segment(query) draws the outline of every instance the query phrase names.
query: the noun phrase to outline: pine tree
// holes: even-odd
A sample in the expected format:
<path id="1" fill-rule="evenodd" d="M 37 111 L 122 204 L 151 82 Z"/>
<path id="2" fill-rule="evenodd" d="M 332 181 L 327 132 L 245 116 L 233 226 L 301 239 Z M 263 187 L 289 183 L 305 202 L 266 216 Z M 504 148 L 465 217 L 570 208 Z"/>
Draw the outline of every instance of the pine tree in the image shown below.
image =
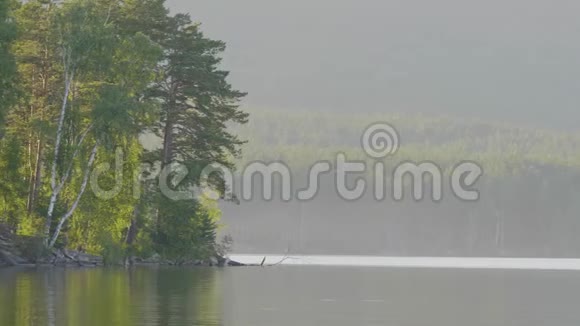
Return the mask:
<path id="1" fill-rule="evenodd" d="M 226 79 L 229 73 L 218 68 L 221 61 L 219 56 L 225 49 L 225 43 L 206 38 L 200 30 L 199 25 L 193 23 L 188 15 L 179 14 L 168 19 L 167 28 L 160 43 L 164 49 L 165 56 L 159 68 L 161 78 L 152 91 L 152 95 L 161 101 L 161 118 L 154 131 L 163 139 L 163 147 L 158 155 L 164 165 L 176 162 L 187 165 L 190 169 L 202 167 L 210 163 L 219 163 L 231 167 L 231 157 L 239 153 L 239 146 L 244 143 L 228 130 L 228 123 L 246 123 L 248 114 L 240 110 L 238 102 L 245 94 L 232 88 Z M 188 185 L 196 184 L 195 173 L 191 173 L 192 177 Z"/>

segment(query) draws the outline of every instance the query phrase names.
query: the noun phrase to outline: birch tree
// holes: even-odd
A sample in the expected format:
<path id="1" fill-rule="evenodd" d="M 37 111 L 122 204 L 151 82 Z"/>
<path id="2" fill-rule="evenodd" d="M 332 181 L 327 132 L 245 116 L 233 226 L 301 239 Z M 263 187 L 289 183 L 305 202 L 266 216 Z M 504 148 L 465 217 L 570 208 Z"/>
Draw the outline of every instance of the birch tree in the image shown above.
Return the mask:
<path id="1" fill-rule="evenodd" d="M 59 55 L 62 62 L 63 96 L 55 134 L 53 159 L 51 164 L 50 177 L 51 192 L 46 215 L 45 233 L 46 245 L 50 247 L 54 246 L 64 225 L 76 210 L 87 188 L 91 170 L 96 162 L 99 146 L 108 146 L 121 135 L 135 136 L 137 128 L 137 118 L 135 112 L 139 88 L 147 83 L 148 73 L 157 61 L 158 53 L 157 47 L 140 33 L 125 37 L 120 35 L 110 16 L 115 4 L 110 3 L 108 7 L 88 0 L 65 3 L 55 18 L 56 34 L 59 46 Z M 72 175 L 76 171 L 81 181 L 75 196 L 69 206 L 63 209 L 57 221 L 55 228 L 51 230 L 59 197 L 65 188 L 71 184 Z"/>

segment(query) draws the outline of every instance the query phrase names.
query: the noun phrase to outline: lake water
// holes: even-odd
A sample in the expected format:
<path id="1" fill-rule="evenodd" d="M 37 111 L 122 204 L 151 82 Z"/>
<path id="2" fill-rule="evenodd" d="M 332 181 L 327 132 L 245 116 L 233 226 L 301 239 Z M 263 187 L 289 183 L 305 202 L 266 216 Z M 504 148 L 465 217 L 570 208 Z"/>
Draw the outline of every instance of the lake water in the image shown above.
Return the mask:
<path id="1" fill-rule="evenodd" d="M 79 269 L 73 268 L 54 268 L 0 269 L 0 326 L 40 325 L 74 326 L 151 325 L 242 325 L 246 326 L 309 325 L 355 326 L 360 325 L 425 326 L 476 326 L 480 325 L 539 326 L 580 326 L 580 273 L 576 271 L 460 269 L 420 269 L 373 267 L 305 266 L 274 266 L 276 267 L 198 268 L 140 267 L 128 270 L 120 268 Z"/>

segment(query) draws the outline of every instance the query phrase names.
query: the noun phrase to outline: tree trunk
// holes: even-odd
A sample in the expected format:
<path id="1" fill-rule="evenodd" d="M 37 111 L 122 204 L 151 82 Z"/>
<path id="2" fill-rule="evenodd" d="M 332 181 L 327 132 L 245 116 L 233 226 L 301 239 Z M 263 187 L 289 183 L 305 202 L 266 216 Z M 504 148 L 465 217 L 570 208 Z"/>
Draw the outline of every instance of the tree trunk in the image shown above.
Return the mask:
<path id="1" fill-rule="evenodd" d="M 127 266 L 133 265 L 134 259 L 134 254 L 132 246 L 136 239 L 139 231 L 137 222 L 137 218 L 140 210 L 136 207 L 133 213 L 133 216 L 130 222 L 125 239 L 125 243 L 128 249 L 124 264 Z"/>
<path id="2" fill-rule="evenodd" d="M 125 240 L 125 244 L 129 246 L 131 246 L 134 242 L 138 234 L 138 228 L 137 223 L 135 215 L 131 220 L 127 232 Z"/>
<path id="3" fill-rule="evenodd" d="M 176 89 L 176 85 L 173 83 L 168 91 L 169 93 L 168 95 L 169 99 L 167 107 L 165 108 L 166 114 L 164 133 L 163 149 L 162 156 L 162 168 L 171 163 L 173 159 L 174 127 L 175 129 L 175 119 L 174 115 L 176 103 L 175 96 Z"/>
<path id="4" fill-rule="evenodd" d="M 89 161 L 85 170 L 83 180 L 78 194 L 76 198 L 71 207 L 66 214 L 61 217 L 53 234 L 48 245 L 49 248 L 52 248 L 57 240 L 61 230 L 64 224 L 72 215 L 76 209 L 86 189 L 94 162 L 95 161 L 98 147 L 98 143 L 96 143 L 93 148 L 90 156 Z"/>
<path id="5" fill-rule="evenodd" d="M 28 202 L 27 206 L 28 214 L 31 214 L 35 209 L 40 187 L 41 184 L 43 159 L 43 141 L 39 138 L 37 142 L 37 152 L 35 166 L 35 171 L 30 181 L 31 184 L 29 192 Z"/>
<path id="6" fill-rule="evenodd" d="M 171 99 L 169 102 L 169 106 L 166 111 L 167 112 L 164 131 L 164 138 L 162 152 L 162 162 L 161 169 L 163 169 L 171 163 L 173 159 L 174 125 L 173 109 L 175 105 L 175 100 L 173 99 L 173 95 L 170 95 Z M 159 210 L 157 210 L 156 227 L 159 232 L 161 224 L 159 213 Z"/>
<path id="7" fill-rule="evenodd" d="M 74 77 L 74 74 L 68 69 L 71 67 L 65 67 L 65 87 L 62 105 L 58 122 L 57 132 L 55 144 L 54 155 L 51 171 L 51 190 L 52 190 L 46 217 L 44 233 L 45 245 L 52 247 L 47 240 L 49 240 L 53 214 L 57 199 L 62 189 L 62 184 L 57 185 L 57 173 L 58 159 L 60 152 L 60 145 L 63 133 L 64 125 L 64 121 L 68 99 Z"/>
<path id="8" fill-rule="evenodd" d="M 173 154 L 173 133 L 174 127 L 171 115 L 169 111 L 166 121 L 166 124 L 164 130 L 164 135 L 162 159 L 162 168 L 171 163 Z"/>

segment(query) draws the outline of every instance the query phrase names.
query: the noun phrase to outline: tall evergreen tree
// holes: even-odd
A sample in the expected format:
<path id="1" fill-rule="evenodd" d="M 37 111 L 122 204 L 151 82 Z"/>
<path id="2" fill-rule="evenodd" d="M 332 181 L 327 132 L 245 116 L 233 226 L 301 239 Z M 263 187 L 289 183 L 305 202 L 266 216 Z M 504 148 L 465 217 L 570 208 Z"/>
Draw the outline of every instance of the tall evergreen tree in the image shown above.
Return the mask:
<path id="1" fill-rule="evenodd" d="M 244 143 L 228 130 L 228 123 L 246 123 L 248 114 L 239 109 L 239 101 L 246 94 L 232 88 L 226 79 L 229 73 L 218 68 L 221 61 L 219 56 L 225 49 L 225 43 L 206 38 L 200 30 L 198 24 L 194 24 L 188 15 L 179 14 L 168 19 L 166 31 L 159 41 L 163 48 L 165 56 L 159 68 L 160 80 L 152 90 L 152 94 L 161 101 L 161 115 L 159 123 L 155 126 L 155 130 L 164 141 L 159 157 L 164 165 L 177 162 L 193 167 L 203 166 L 209 163 L 220 163 L 231 167 L 231 157 L 238 154 L 239 146 Z M 195 184 L 197 180 L 191 179 L 189 185 Z"/>
<path id="2" fill-rule="evenodd" d="M 61 80 L 60 61 L 56 55 L 56 46 L 52 26 L 52 16 L 56 6 L 51 2 L 33 0 L 20 5 L 15 12 L 15 17 L 18 29 L 18 37 L 13 47 L 17 59 L 19 78 L 18 86 L 21 96 L 17 104 L 13 107 L 9 116 L 8 134 L 18 139 L 27 148 L 23 153 L 23 161 L 26 167 L 23 176 L 28 184 L 27 211 L 30 216 L 38 213 L 37 208 L 42 185 L 44 168 L 52 125 L 56 117 Z"/>

